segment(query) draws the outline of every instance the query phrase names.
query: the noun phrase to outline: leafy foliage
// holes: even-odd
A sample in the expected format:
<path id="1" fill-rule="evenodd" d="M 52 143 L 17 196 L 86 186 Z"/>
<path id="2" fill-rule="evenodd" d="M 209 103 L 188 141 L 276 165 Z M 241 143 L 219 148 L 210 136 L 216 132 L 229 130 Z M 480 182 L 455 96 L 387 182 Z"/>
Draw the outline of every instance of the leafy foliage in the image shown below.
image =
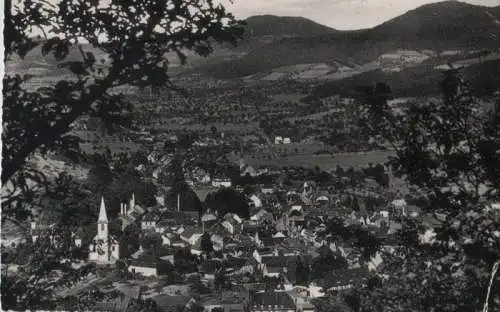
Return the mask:
<path id="1" fill-rule="evenodd" d="M 56 201 L 65 194 L 60 185 L 74 185 L 64 177 L 54 183 L 42 172 L 29 164 L 28 158 L 37 153 L 46 154 L 51 152 L 75 158 L 79 153 L 79 140 L 71 131 L 87 117 L 99 117 L 108 130 L 116 130 L 118 126 L 130 126 L 133 106 L 124 99 L 119 87 L 151 88 L 155 91 L 166 88 L 176 89 L 169 79 L 167 53 L 174 53 L 185 63 L 187 49 L 203 56 L 210 54 L 214 42 L 228 42 L 234 44 L 244 31 L 240 24 L 223 6 L 210 1 L 195 0 L 183 1 L 174 0 L 168 1 L 159 0 L 131 1 L 114 0 L 105 5 L 102 1 L 76 0 L 63 0 L 53 4 L 44 0 L 6 0 L 5 5 L 5 19 L 4 44 L 7 63 L 17 56 L 21 58 L 44 57 L 50 69 L 67 75 L 56 76 L 53 81 L 44 77 L 31 77 L 9 72 L 4 78 L 3 88 L 2 173 L 1 171 L 3 220 L 23 221 L 29 216 L 36 199 L 54 190 Z M 76 270 L 61 259 L 72 258 L 67 247 L 69 228 L 76 220 L 57 208 L 62 213 L 56 225 L 61 243 L 54 245 L 53 240 L 37 243 L 23 274 L 15 276 L 2 274 L 2 303 L 4 308 L 18 310 L 37 309 L 54 310 L 56 288 L 74 283 L 85 272 L 84 268 Z M 92 171 L 103 184 L 110 182 L 110 190 L 120 190 L 122 196 L 129 191 L 116 184 L 107 170 L 100 172 L 100 168 Z M 151 185 L 141 184 L 144 188 L 141 200 L 146 204 L 156 191 Z M 132 181 L 132 188 L 137 191 L 137 176 L 130 172 L 121 172 L 122 181 Z M 59 202 L 60 208 L 72 201 L 80 200 L 85 197 L 74 189 L 75 197 Z M 56 270 L 62 270 L 62 277 L 54 280 L 46 278 Z M 31 38 L 34 28 L 43 34 L 43 38 Z M 82 204 L 81 214 L 91 215 Z M 146 304 L 145 311 L 154 309 Z"/>
<path id="2" fill-rule="evenodd" d="M 311 270 L 308 264 L 303 262 L 298 255 L 296 263 L 296 283 L 299 285 L 308 285 L 310 277 L 311 271 Z"/>
<path id="3" fill-rule="evenodd" d="M 348 226 L 344 225 L 343 221 L 337 218 L 333 218 L 327 221 L 327 228 L 320 234 L 329 241 L 343 242 L 348 246 L 361 250 L 363 259 L 368 259 L 376 253 L 380 249 L 381 241 L 374 235 L 366 229 L 358 225 L 354 225 Z"/>
<path id="4" fill-rule="evenodd" d="M 148 234 L 143 236 L 141 240 L 141 245 L 145 251 L 152 252 L 153 252 L 162 246 L 162 239 L 160 234 L 155 232 L 154 233 Z"/>
<path id="5" fill-rule="evenodd" d="M 250 214 L 249 209 L 248 203 L 246 197 L 241 193 L 233 189 L 222 189 L 214 193 L 208 195 L 205 201 L 205 207 L 212 210 L 217 212 L 220 217 L 222 217 L 227 213 L 234 213 L 243 218 L 248 219 Z"/>
<path id="6" fill-rule="evenodd" d="M 201 248 L 204 253 L 208 255 L 214 251 L 213 247 L 213 243 L 211 240 L 210 234 L 207 232 L 206 232 L 202 235 L 201 240 Z"/>
<path id="7" fill-rule="evenodd" d="M 128 86 L 143 88 L 173 88 L 167 73 L 169 61 L 164 57 L 168 53 L 176 53 L 182 62 L 186 61 L 185 50 L 191 50 L 205 57 L 211 52 L 213 41 L 235 43 L 244 31 L 240 23 L 222 6 L 209 1 L 192 0 L 188 1 L 113 1 L 108 5 L 103 5 L 98 1 L 79 0 L 75 1 L 65 0 L 53 5 L 43 0 L 24 0 L 15 5 L 10 0 L 6 2 L 6 27 L 4 40 L 7 60 L 16 54 L 23 58 L 37 46 L 41 45 L 41 55 L 54 57 L 58 68 L 71 75 L 30 90 L 28 78 L 9 74 L 5 76 L 3 92 L 4 99 L 3 114 L 2 185 L 8 181 L 14 184 L 14 188 L 24 185 L 27 178 L 34 179 L 34 173 L 25 166 L 27 158 L 35 152 L 78 149 L 78 140 L 69 132 L 82 116 L 97 116 L 110 126 L 130 123 L 132 106 L 126 102 L 117 87 Z M 44 38 L 35 39 L 29 37 L 35 27 L 43 33 Z M 106 57 L 97 60 L 96 50 L 102 51 Z"/>
<path id="8" fill-rule="evenodd" d="M 445 72 L 441 87 L 444 98 L 440 101 L 413 103 L 401 114 L 395 113 L 387 103 L 387 88 L 380 84 L 368 92 L 365 102 L 372 129 L 383 135 L 394 147 L 397 155 L 390 161 L 394 171 L 419 189 L 430 200 L 428 211 L 444 221 L 434 229 L 436 236 L 434 242 L 428 243 L 418 238 L 425 228 L 421 221 L 403 219 L 403 228 L 398 235 L 400 243 L 394 251 L 384 254 L 384 266 L 380 273 L 384 277 L 380 286 L 361 292 L 358 297 L 361 301 L 361 311 L 476 311 L 481 309 L 484 302 L 491 268 L 500 253 L 499 236 L 499 211 L 487 209 L 491 201 L 496 199 L 498 184 L 499 143 L 498 138 L 498 115 L 482 106 L 472 95 L 469 83 L 463 79 L 457 70 Z M 492 295 L 492 302 L 500 303 L 500 295 L 496 290 Z M 494 285 L 498 289 L 498 278 Z"/>
<path id="9" fill-rule="evenodd" d="M 174 255 L 174 262 L 177 269 L 179 273 L 190 273 L 197 272 L 198 259 L 193 255 L 191 253 L 189 249 L 178 249 Z"/>
<path id="10" fill-rule="evenodd" d="M 326 272 L 329 272 L 339 270 L 344 270 L 348 268 L 348 264 L 345 258 L 340 255 L 335 254 L 329 250 L 329 252 L 321 254 L 313 260 L 312 266 L 311 277 L 314 278 L 322 278 Z"/>
<path id="11" fill-rule="evenodd" d="M 67 261 L 71 258 L 71 250 L 64 245 L 64 241 L 68 239 L 66 231 L 58 231 L 51 233 L 53 237 L 48 235 L 39 237 L 36 244 L 31 246 L 27 261 L 23 263 L 23 269 L 19 274 L 13 275 L 2 273 L 2 305 L 4 309 L 25 310 L 33 306 L 39 307 L 43 309 L 56 309 L 56 302 L 54 298 L 57 288 L 68 287 L 73 285 L 89 273 L 93 271 L 93 265 L 89 264 L 77 269 L 71 268 L 71 261 Z M 58 248 L 54 248 L 54 240 L 56 243 Z M 27 248 L 22 245 L 18 248 Z"/>

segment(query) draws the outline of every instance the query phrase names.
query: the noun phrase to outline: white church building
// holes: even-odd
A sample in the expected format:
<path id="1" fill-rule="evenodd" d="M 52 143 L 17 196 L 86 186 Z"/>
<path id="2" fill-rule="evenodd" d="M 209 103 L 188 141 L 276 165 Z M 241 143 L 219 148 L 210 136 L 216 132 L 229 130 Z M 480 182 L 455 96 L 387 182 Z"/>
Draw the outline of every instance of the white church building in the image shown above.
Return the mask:
<path id="1" fill-rule="evenodd" d="M 120 257 L 119 248 L 119 244 L 118 240 L 113 237 L 109 234 L 109 223 L 104 202 L 104 198 L 102 196 L 101 201 L 99 215 L 97 223 L 97 234 L 94 238 L 92 242 L 89 246 L 89 261 L 95 262 L 99 264 L 112 264 L 116 262 Z"/>

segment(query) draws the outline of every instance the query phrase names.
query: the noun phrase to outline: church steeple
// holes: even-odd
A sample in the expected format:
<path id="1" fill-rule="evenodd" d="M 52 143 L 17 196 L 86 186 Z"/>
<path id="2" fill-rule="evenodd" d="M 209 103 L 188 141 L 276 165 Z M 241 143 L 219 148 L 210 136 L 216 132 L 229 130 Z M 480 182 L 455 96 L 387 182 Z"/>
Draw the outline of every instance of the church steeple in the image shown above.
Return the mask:
<path id="1" fill-rule="evenodd" d="M 94 238 L 92 244 L 89 245 L 89 260 L 94 261 L 105 264 L 113 263 L 120 257 L 119 250 L 119 246 L 116 240 L 111 237 L 109 233 L 109 221 L 107 215 L 105 203 L 103 196 L 101 198 L 99 214 L 97 222 L 97 234 Z"/>
<path id="2" fill-rule="evenodd" d="M 97 237 L 107 242 L 108 238 L 108 224 L 109 222 L 107 216 L 106 209 L 103 196 L 102 198 L 101 196 L 101 201 L 99 215 L 97 223 L 98 227 L 98 232 Z"/>
<path id="3" fill-rule="evenodd" d="M 98 223 L 108 223 L 108 221 L 105 204 L 104 199 L 105 198 L 101 197 L 100 211 L 99 212 Z"/>

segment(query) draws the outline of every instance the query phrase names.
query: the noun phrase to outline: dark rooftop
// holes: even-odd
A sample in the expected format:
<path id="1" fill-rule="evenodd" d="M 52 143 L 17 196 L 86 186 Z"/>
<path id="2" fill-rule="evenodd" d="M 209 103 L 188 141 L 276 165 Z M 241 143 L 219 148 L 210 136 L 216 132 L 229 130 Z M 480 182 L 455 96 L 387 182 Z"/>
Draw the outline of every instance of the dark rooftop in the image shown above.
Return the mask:
<path id="1" fill-rule="evenodd" d="M 253 293 L 251 296 L 251 307 L 255 307 L 255 308 L 263 306 L 267 309 L 269 309 L 269 306 L 273 307 L 272 310 L 277 311 L 284 310 L 288 310 L 292 309 L 295 310 L 296 306 L 293 300 L 289 294 L 285 292 L 262 292 L 260 293 Z"/>

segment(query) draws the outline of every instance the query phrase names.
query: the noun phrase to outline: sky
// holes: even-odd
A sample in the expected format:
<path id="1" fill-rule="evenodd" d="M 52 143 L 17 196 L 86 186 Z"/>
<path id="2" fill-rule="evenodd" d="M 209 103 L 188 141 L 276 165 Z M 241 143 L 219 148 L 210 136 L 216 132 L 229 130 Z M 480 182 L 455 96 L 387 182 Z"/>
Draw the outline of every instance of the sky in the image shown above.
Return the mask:
<path id="1" fill-rule="evenodd" d="M 232 4 L 226 0 L 226 8 L 238 18 L 245 18 L 254 15 L 270 14 L 281 16 L 301 16 L 330 27 L 341 30 L 369 28 L 380 24 L 390 19 L 424 4 L 435 3 L 441 1 L 423 0 L 232 0 Z M 500 0 L 466 0 L 465 2 L 477 5 L 492 6 L 496 6 L 500 5 Z"/>

